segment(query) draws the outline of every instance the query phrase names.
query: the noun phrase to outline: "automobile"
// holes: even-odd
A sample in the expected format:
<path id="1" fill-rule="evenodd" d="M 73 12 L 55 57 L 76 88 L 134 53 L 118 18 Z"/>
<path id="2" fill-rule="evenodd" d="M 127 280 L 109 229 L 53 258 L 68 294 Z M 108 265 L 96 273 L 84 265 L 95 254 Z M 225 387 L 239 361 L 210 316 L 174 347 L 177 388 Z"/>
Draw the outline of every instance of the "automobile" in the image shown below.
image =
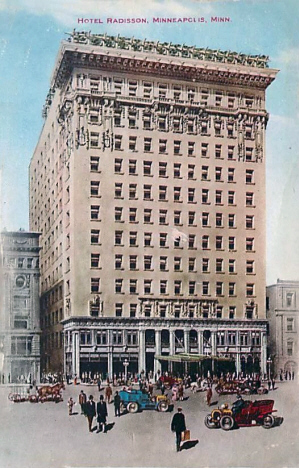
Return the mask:
<path id="1" fill-rule="evenodd" d="M 119 393 L 121 400 L 121 412 L 126 410 L 130 413 L 137 413 L 138 411 L 147 409 L 152 410 L 156 410 L 160 412 L 165 412 L 169 409 L 170 401 L 165 395 L 161 395 L 151 396 L 146 392 L 139 390 L 121 390 Z"/>
<path id="2" fill-rule="evenodd" d="M 182 379 L 173 377 L 171 376 L 161 376 L 158 381 L 158 387 L 162 387 L 161 386 L 162 381 L 164 384 L 166 389 L 170 389 L 174 386 L 172 385 L 179 385 L 182 381 Z"/>
<path id="3" fill-rule="evenodd" d="M 275 419 L 272 413 L 277 412 L 273 408 L 274 404 L 274 400 L 260 400 L 254 401 L 244 400 L 240 400 L 232 405 L 232 408 L 229 408 L 228 403 L 224 404 L 219 408 L 213 410 L 210 414 L 206 416 L 204 421 L 206 426 L 210 429 L 217 428 L 221 428 L 227 431 L 235 427 L 249 427 L 259 425 L 267 429 L 269 429 L 275 425 Z"/>

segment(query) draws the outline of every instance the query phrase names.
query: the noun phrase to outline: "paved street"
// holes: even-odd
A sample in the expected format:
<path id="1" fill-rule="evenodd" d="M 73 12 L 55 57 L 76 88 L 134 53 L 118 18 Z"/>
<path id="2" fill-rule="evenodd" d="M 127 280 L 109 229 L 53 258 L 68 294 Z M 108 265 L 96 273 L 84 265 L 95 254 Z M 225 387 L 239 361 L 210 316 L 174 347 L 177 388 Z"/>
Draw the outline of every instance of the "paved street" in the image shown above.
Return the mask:
<path id="1" fill-rule="evenodd" d="M 298 433 L 299 425 L 298 382 L 278 383 L 278 389 L 272 392 L 264 398 L 274 398 L 278 416 L 282 416 L 284 420 L 280 426 L 267 430 L 261 427 L 241 428 L 226 432 L 220 429 L 210 430 L 204 426 L 204 417 L 208 412 L 203 393 L 193 394 L 187 390 L 188 400 L 180 403 L 186 416 L 187 426 L 191 431 L 191 440 L 198 439 L 198 443 L 192 448 L 176 453 L 175 448 L 175 436 L 170 430 L 170 423 L 173 413 L 159 413 L 155 411 L 146 411 L 136 414 L 126 414 L 119 418 L 115 418 L 113 405 L 109 405 L 109 414 L 108 421 L 115 424 L 107 434 L 89 432 L 86 418 L 80 414 L 80 407 L 77 403 L 74 408 L 75 415 L 68 417 L 67 400 L 71 394 L 77 402 L 79 392 L 83 387 L 88 395 L 92 393 L 97 400 L 99 390 L 94 386 L 68 386 L 64 393 L 64 401 L 57 404 L 51 402 L 34 404 L 28 402 L 16 404 L 7 399 L 9 388 L 0 388 L 1 405 L 0 410 L 1 427 L 0 450 L 0 468 L 93 467 L 214 467 L 220 468 L 235 467 L 258 467 L 262 468 L 289 467 L 299 467 L 299 454 Z M 234 396 L 218 396 L 214 393 L 212 402 L 218 404 L 235 400 Z M 262 399 L 262 395 L 243 398 Z"/>

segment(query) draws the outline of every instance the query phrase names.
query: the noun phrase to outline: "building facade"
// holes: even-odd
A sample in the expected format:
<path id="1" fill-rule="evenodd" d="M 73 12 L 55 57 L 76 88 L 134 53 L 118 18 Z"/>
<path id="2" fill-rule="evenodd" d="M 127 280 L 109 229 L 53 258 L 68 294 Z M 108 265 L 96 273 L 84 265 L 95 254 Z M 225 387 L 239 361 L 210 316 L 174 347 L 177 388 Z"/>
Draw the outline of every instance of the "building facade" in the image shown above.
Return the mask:
<path id="1" fill-rule="evenodd" d="M 39 233 L 20 231 L 14 232 L 2 232 L 0 237 L 1 241 L 1 293 L 0 348 L 0 370 L 3 383 L 26 382 L 40 379 L 40 331 L 39 308 Z"/>
<path id="2" fill-rule="evenodd" d="M 269 323 L 269 365 L 273 367 L 273 371 L 277 374 L 288 372 L 298 374 L 299 354 L 298 328 L 299 308 L 299 281 L 290 281 L 278 279 L 276 284 L 267 287 L 267 316 Z"/>
<path id="3" fill-rule="evenodd" d="M 128 371 L 159 370 L 163 364 L 155 356 L 172 355 L 181 351 L 231 359 L 237 371 L 266 370 L 265 256 L 265 132 L 268 116 L 265 106 L 265 89 L 275 78 L 277 70 L 268 69 L 266 56 L 251 56 L 109 36 L 75 32 L 60 47 L 44 110 L 45 123 L 30 165 L 30 227 L 41 232 L 41 275 L 43 351 L 52 357 L 54 348 L 63 354 L 65 371 L 74 374 L 99 370 L 110 375 L 123 371 L 124 358 L 129 360 Z M 51 337 L 56 331 L 64 333 L 64 346 L 60 341 L 57 348 Z M 61 288 L 58 303 L 54 301 L 56 288 Z M 55 308 L 58 312 L 58 320 L 49 318 Z M 54 295 L 51 312 L 47 305 Z"/>

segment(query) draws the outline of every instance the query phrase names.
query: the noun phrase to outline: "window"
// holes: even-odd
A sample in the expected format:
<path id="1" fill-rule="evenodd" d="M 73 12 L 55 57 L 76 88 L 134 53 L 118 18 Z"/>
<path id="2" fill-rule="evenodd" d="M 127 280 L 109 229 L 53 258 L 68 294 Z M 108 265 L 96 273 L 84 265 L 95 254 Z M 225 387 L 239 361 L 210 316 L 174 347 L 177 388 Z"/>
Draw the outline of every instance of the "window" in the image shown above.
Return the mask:
<path id="1" fill-rule="evenodd" d="M 122 216 L 123 208 L 121 207 L 115 207 L 115 214 L 114 218 L 116 222 L 121 222 L 122 220 Z"/>
<path id="2" fill-rule="evenodd" d="M 208 157 L 208 143 L 202 143 L 201 146 L 201 156 L 204 157 Z"/>
<path id="3" fill-rule="evenodd" d="M 136 167 L 137 161 L 135 160 L 129 160 L 129 174 L 131 175 L 135 175 L 137 174 Z M 117 172 L 116 170 L 115 172 Z"/>
<path id="4" fill-rule="evenodd" d="M 144 233 L 144 246 L 147 247 L 151 247 L 152 245 L 152 233 Z"/>
<path id="5" fill-rule="evenodd" d="M 254 205 L 254 194 L 251 192 L 246 192 L 246 206 L 249 206 L 250 207 Z"/>
<path id="6" fill-rule="evenodd" d="M 152 186 L 150 185 L 144 185 L 143 190 L 143 199 L 146 200 L 152 200 L 152 193 L 151 195 Z"/>
<path id="7" fill-rule="evenodd" d="M 167 163 L 165 162 L 159 162 L 159 177 L 167 177 Z"/>
<path id="8" fill-rule="evenodd" d="M 202 202 L 203 204 L 208 203 L 209 203 L 209 190 L 207 189 L 202 189 Z"/>
<path id="9" fill-rule="evenodd" d="M 99 172 L 100 157 L 95 156 L 91 156 L 90 159 L 90 171 L 93 172 Z"/>
<path id="10" fill-rule="evenodd" d="M 130 317 L 136 317 L 137 309 L 137 304 L 130 304 Z"/>
<path id="11" fill-rule="evenodd" d="M 137 185 L 135 184 L 129 184 L 129 199 L 136 199 L 137 197 Z"/>
<path id="12" fill-rule="evenodd" d="M 254 296 L 254 291 L 255 293 L 254 288 L 255 290 L 254 284 L 250 283 L 247 283 L 246 286 L 246 295 L 247 297 L 251 297 Z"/>
<path id="13" fill-rule="evenodd" d="M 174 187 L 174 201 L 176 202 L 180 202 L 181 200 L 181 188 L 179 187 Z"/>
<path id="14" fill-rule="evenodd" d="M 205 235 L 203 236 L 202 237 L 202 249 L 204 250 L 209 249 L 209 236 Z"/>
<path id="15" fill-rule="evenodd" d="M 188 248 L 190 249 L 194 249 L 197 247 L 195 246 L 196 236 L 193 234 L 189 234 L 188 239 Z"/>
<path id="16" fill-rule="evenodd" d="M 201 179 L 204 180 L 208 180 L 208 173 L 209 167 L 207 166 L 202 166 L 202 170 Z"/>
<path id="17" fill-rule="evenodd" d="M 203 281 L 202 284 L 202 295 L 208 295 L 209 293 L 209 282 L 205 281 Z"/>
<path id="18" fill-rule="evenodd" d="M 133 111 L 129 111 L 128 119 L 129 121 L 129 128 L 136 128 L 137 113 Z"/>
<path id="19" fill-rule="evenodd" d="M 221 181 L 222 179 L 222 168 L 220 167 L 216 167 L 215 170 L 215 180 L 217 181 Z"/>
<path id="20" fill-rule="evenodd" d="M 223 272 L 223 259 L 216 259 L 216 272 L 218 273 Z"/>
<path id="21" fill-rule="evenodd" d="M 228 159 L 231 160 L 235 159 L 234 156 L 234 151 L 235 147 L 233 146 L 228 146 Z"/>
<path id="22" fill-rule="evenodd" d="M 233 236 L 229 237 L 229 250 L 235 250 L 236 246 L 235 239 L 235 237 L 231 237 Z"/>
<path id="23" fill-rule="evenodd" d="M 123 256 L 119 254 L 117 255 L 115 255 L 115 269 L 120 270 L 118 269 L 122 269 L 122 266 Z"/>
<path id="24" fill-rule="evenodd" d="M 115 293 L 122 293 L 123 281 L 122 279 L 115 279 Z"/>
<path id="25" fill-rule="evenodd" d="M 91 231 L 91 244 L 99 244 L 100 238 L 100 230 L 94 229 L 92 230 Z"/>
<path id="26" fill-rule="evenodd" d="M 209 225 L 209 213 L 204 212 L 203 214 L 202 212 L 202 226 L 204 227 Z"/>
<path id="27" fill-rule="evenodd" d="M 152 174 L 152 170 L 151 172 L 152 166 L 152 162 L 150 161 L 144 161 L 143 164 L 143 174 L 146 176 L 151 176 Z"/>
<path id="28" fill-rule="evenodd" d="M 144 84 L 143 82 L 143 96 L 146 98 L 150 98 L 152 94 L 152 85 L 153 87 L 152 83 L 145 82 Z"/>
<path id="29" fill-rule="evenodd" d="M 195 212 L 191 211 L 193 212 L 188 212 L 188 225 L 191 226 L 195 225 Z"/>
<path id="30" fill-rule="evenodd" d="M 229 259 L 229 273 L 235 273 L 235 265 L 236 263 L 234 259 Z"/>
<path id="31" fill-rule="evenodd" d="M 287 355 L 289 356 L 293 356 L 293 351 L 294 345 L 293 341 L 289 341 L 288 339 L 287 344 Z"/>
<path id="32" fill-rule="evenodd" d="M 288 307 L 292 306 L 294 297 L 294 293 L 287 293 L 286 295 L 286 299 L 287 307 Z"/>
<path id="33" fill-rule="evenodd" d="M 230 228 L 234 228 L 235 226 L 235 218 L 236 220 L 235 214 L 229 214 L 228 217 L 228 227 Z"/>
<path id="34" fill-rule="evenodd" d="M 137 232 L 132 232 L 132 230 L 129 234 L 129 244 L 131 247 L 136 246 L 137 246 Z"/>
<path id="35" fill-rule="evenodd" d="M 193 142 L 188 142 L 188 156 L 195 156 L 195 143 Z"/>
<path id="36" fill-rule="evenodd" d="M 195 295 L 195 291 L 196 283 L 195 281 L 189 281 L 189 295 Z"/>
<path id="37" fill-rule="evenodd" d="M 234 126 L 232 122 L 228 122 L 227 125 L 227 134 L 228 138 L 232 138 L 234 135 Z"/>
<path id="38" fill-rule="evenodd" d="M 254 272 L 254 261 L 252 260 L 247 260 L 246 263 L 246 274 L 253 274 Z"/>
<path id="39" fill-rule="evenodd" d="M 208 122 L 206 121 L 202 121 L 201 124 L 201 132 L 203 135 L 207 135 L 208 133 Z"/>
<path id="40" fill-rule="evenodd" d="M 175 295 L 179 295 L 181 294 L 182 286 L 182 282 L 180 280 L 176 280 L 175 282 L 174 280 L 174 293 Z"/>
<path id="41" fill-rule="evenodd" d="M 236 284 L 234 282 L 230 282 L 229 285 L 229 296 L 235 296 L 236 294 Z"/>
<path id="42" fill-rule="evenodd" d="M 240 334 L 240 342 L 241 346 L 248 346 L 248 334 L 247 332 L 243 332 L 241 333 Z"/>
<path id="43" fill-rule="evenodd" d="M 115 109 L 114 112 L 114 124 L 116 127 L 120 127 L 121 125 L 121 110 Z"/>
<path id="44" fill-rule="evenodd" d="M 160 294 L 167 294 L 167 280 L 160 280 Z"/>
<path id="45" fill-rule="evenodd" d="M 181 141 L 177 140 L 175 140 L 174 143 L 174 154 L 178 155 L 181 154 Z"/>
<path id="46" fill-rule="evenodd" d="M 215 145 L 215 157 L 216 159 L 220 159 L 221 157 L 222 146 L 220 145 Z"/>
<path id="47" fill-rule="evenodd" d="M 132 223 L 136 223 L 137 221 L 137 209 L 135 208 L 129 208 L 129 222 Z"/>
<path id="48" fill-rule="evenodd" d="M 122 331 L 115 331 L 117 332 L 113 332 L 112 338 L 113 344 L 122 344 L 123 340 Z"/>
<path id="49" fill-rule="evenodd" d="M 148 223 L 147 224 L 152 222 L 151 219 L 152 214 L 152 210 L 150 209 L 144 209 L 144 223 Z"/>
<path id="50" fill-rule="evenodd" d="M 120 135 L 115 135 L 114 138 L 114 146 L 115 150 L 121 150 L 122 148 L 121 149 L 122 143 L 122 136 Z"/>
<path id="51" fill-rule="evenodd" d="M 163 256 L 160 256 L 160 271 L 167 271 L 167 257 Z"/>
<path id="52" fill-rule="evenodd" d="M 122 194 L 123 184 L 121 183 L 115 183 L 115 198 L 122 198 Z"/>
<path id="53" fill-rule="evenodd" d="M 246 251 L 254 251 L 254 238 L 246 238 Z"/>
<path id="54" fill-rule="evenodd" d="M 247 215 L 246 218 L 246 229 L 253 229 L 254 227 L 254 216 L 250 215 Z"/>
<path id="55" fill-rule="evenodd" d="M 99 147 L 99 133 L 95 132 L 90 132 L 90 146 L 91 148 L 95 148 Z M 94 114 L 94 117 L 98 117 L 98 116 Z M 84 138 L 83 134 L 82 133 L 82 138 Z"/>
<path id="56" fill-rule="evenodd" d="M 292 318 L 287 318 L 287 324 L 286 329 L 289 333 L 289 331 L 294 331 L 294 319 Z"/>
<path id="57" fill-rule="evenodd" d="M 216 227 L 222 227 L 223 225 L 223 217 L 222 213 L 216 213 Z"/>
<path id="58" fill-rule="evenodd" d="M 221 136 L 221 132 L 222 122 L 220 121 L 214 121 L 215 135 L 217 136 Z"/>
<path id="59" fill-rule="evenodd" d="M 132 151 L 136 151 L 136 143 L 137 137 L 133 136 L 129 136 L 129 150 Z"/>
<path id="60" fill-rule="evenodd" d="M 222 204 L 222 191 L 220 190 L 216 190 L 215 195 L 215 204 L 220 205 Z"/>
<path id="61" fill-rule="evenodd" d="M 97 344 L 100 345 L 106 345 L 107 343 L 107 332 L 105 331 L 101 331 L 97 332 Z"/>
<path id="62" fill-rule="evenodd" d="M 207 258 L 202 258 L 201 263 L 201 269 L 202 273 L 209 273 L 210 269 L 210 260 Z"/>
<path id="63" fill-rule="evenodd" d="M 181 164 L 177 163 L 174 163 L 174 178 L 181 178 Z"/>
<path id="64" fill-rule="evenodd" d="M 159 84 L 158 86 L 159 98 L 166 98 L 167 92 L 167 85 L 165 84 Z"/>
<path id="65" fill-rule="evenodd" d="M 188 179 L 190 180 L 195 178 L 195 165 L 188 164 Z"/>
<path id="66" fill-rule="evenodd" d="M 182 120 L 180 116 L 174 116 L 173 119 L 173 131 L 176 133 L 178 133 L 182 131 Z"/>
<path id="67" fill-rule="evenodd" d="M 229 191 L 228 194 L 228 204 L 231 205 L 235 205 L 235 192 L 233 191 Z"/>
<path id="68" fill-rule="evenodd" d="M 250 169 L 248 169 L 247 168 L 245 177 L 246 183 L 247 184 L 253 184 L 254 182 L 254 171 Z"/>
<path id="69" fill-rule="evenodd" d="M 236 307 L 234 306 L 230 306 L 229 309 L 229 319 L 234 319 L 235 317 L 235 313 Z"/>
<path id="70" fill-rule="evenodd" d="M 160 138 L 159 143 L 159 153 L 166 153 L 167 151 L 167 140 L 161 140 Z"/>
<path id="71" fill-rule="evenodd" d="M 152 268 L 152 256 L 144 256 L 144 270 L 151 270 Z"/>
<path id="72" fill-rule="evenodd" d="M 188 203 L 196 203 L 195 200 L 195 188 L 188 188 Z"/>
<path id="73" fill-rule="evenodd" d="M 167 210 L 159 210 L 159 224 L 163 224 L 161 225 L 167 224 Z"/>
<path id="74" fill-rule="evenodd" d="M 130 279 L 129 288 L 130 294 L 136 294 L 137 292 L 137 280 L 135 279 Z"/>
<path id="75" fill-rule="evenodd" d="M 181 271 L 181 261 L 182 261 L 181 257 L 174 257 L 174 271 Z"/>
<path id="76" fill-rule="evenodd" d="M 117 317 L 121 317 L 123 313 L 123 304 L 121 303 L 116 303 L 115 306 L 115 316 Z"/>
<path id="77" fill-rule="evenodd" d="M 216 296 L 222 296 L 223 294 L 223 282 L 216 282 Z"/>
<path id="78" fill-rule="evenodd" d="M 144 152 L 151 152 L 152 148 L 152 138 L 144 138 Z"/>
<path id="79" fill-rule="evenodd" d="M 181 248 L 181 236 L 177 235 L 174 239 L 174 248 Z"/>
<path id="80" fill-rule="evenodd" d="M 115 159 L 114 168 L 114 172 L 117 173 L 122 173 L 122 166 L 123 160 L 121 159 Z"/>
<path id="81" fill-rule="evenodd" d="M 94 253 L 92 253 L 91 256 L 91 268 L 99 268 L 100 266 L 100 254 Z"/>
<path id="82" fill-rule="evenodd" d="M 193 258 L 189 258 L 188 263 L 188 271 L 191 272 L 195 272 L 196 270 L 195 266 L 196 264 L 196 259 L 192 257 Z"/>
<path id="83" fill-rule="evenodd" d="M 160 247 L 164 247 L 168 246 L 166 245 L 167 241 L 167 234 L 165 233 L 160 233 Z"/>
<path id="84" fill-rule="evenodd" d="M 235 170 L 234 168 L 228 168 L 228 182 L 234 182 Z"/>
<path id="85" fill-rule="evenodd" d="M 167 187 L 165 186 L 159 186 L 159 201 L 166 201 L 167 199 Z"/>
<path id="86" fill-rule="evenodd" d="M 147 280 L 149 279 L 145 280 L 144 281 L 144 294 L 151 294 L 151 290 L 152 280 Z"/>
<path id="87" fill-rule="evenodd" d="M 180 100 L 181 98 L 181 87 L 179 86 L 174 86 L 173 89 L 173 96 L 175 100 Z"/>
<path id="88" fill-rule="evenodd" d="M 177 225 L 181 225 L 181 211 L 174 211 L 174 224 Z"/>
<path id="89" fill-rule="evenodd" d="M 91 278 L 91 293 L 95 293 L 100 292 L 100 279 L 98 278 Z"/>
<path id="90" fill-rule="evenodd" d="M 129 258 L 129 266 L 130 270 L 137 270 L 137 256 L 135 255 L 130 255 Z"/>
<path id="91" fill-rule="evenodd" d="M 151 129 L 151 114 L 149 113 L 144 113 L 143 118 L 143 128 L 149 130 Z"/>
<path id="92" fill-rule="evenodd" d="M 236 343 L 236 333 L 234 332 L 229 331 L 228 334 L 228 344 L 234 346 Z"/>
<path id="93" fill-rule="evenodd" d="M 249 162 L 253 160 L 253 148 L 247 147 L 245 149 L 245 161 Z M 251 127 L 250 134 L 251 135 L 252 133 L 252 129 Z M 246 130 L 246 135 L 247 135 L 247 131 Z M 247 136 L 245 137 L 248 138 Z M 250 136 L 249 138 L 251 138 Z M 249 135 L 249 132 L 248 133 Z"/>
<path id="94" fill-rule="evenodd" d="M 96 205 L 92 205 L 91 208 L 91 220 L 99 220 L 100 208 L 100 206 Z"/>

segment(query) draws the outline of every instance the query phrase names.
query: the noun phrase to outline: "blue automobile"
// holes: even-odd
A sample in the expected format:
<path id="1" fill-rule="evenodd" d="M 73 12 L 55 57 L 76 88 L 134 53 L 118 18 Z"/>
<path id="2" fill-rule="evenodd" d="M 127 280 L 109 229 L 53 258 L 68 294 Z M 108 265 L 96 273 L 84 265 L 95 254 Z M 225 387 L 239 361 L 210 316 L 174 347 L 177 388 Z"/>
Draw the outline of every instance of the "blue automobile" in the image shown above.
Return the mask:
<path id="1" fill-rule="evenodd" d="M 170 403 L 169 399 L 164 395 L 151 396 L 147 393 L 140 390 L 123 390 L 119 392 L 121 400 L 121 411 L 127 410 L 130 413 L 136 413 L 141 410 L 145 410 L 147 409 L 152 410 L 156 410 L 160 412 L 165 412 L 168 410 Z"/>

